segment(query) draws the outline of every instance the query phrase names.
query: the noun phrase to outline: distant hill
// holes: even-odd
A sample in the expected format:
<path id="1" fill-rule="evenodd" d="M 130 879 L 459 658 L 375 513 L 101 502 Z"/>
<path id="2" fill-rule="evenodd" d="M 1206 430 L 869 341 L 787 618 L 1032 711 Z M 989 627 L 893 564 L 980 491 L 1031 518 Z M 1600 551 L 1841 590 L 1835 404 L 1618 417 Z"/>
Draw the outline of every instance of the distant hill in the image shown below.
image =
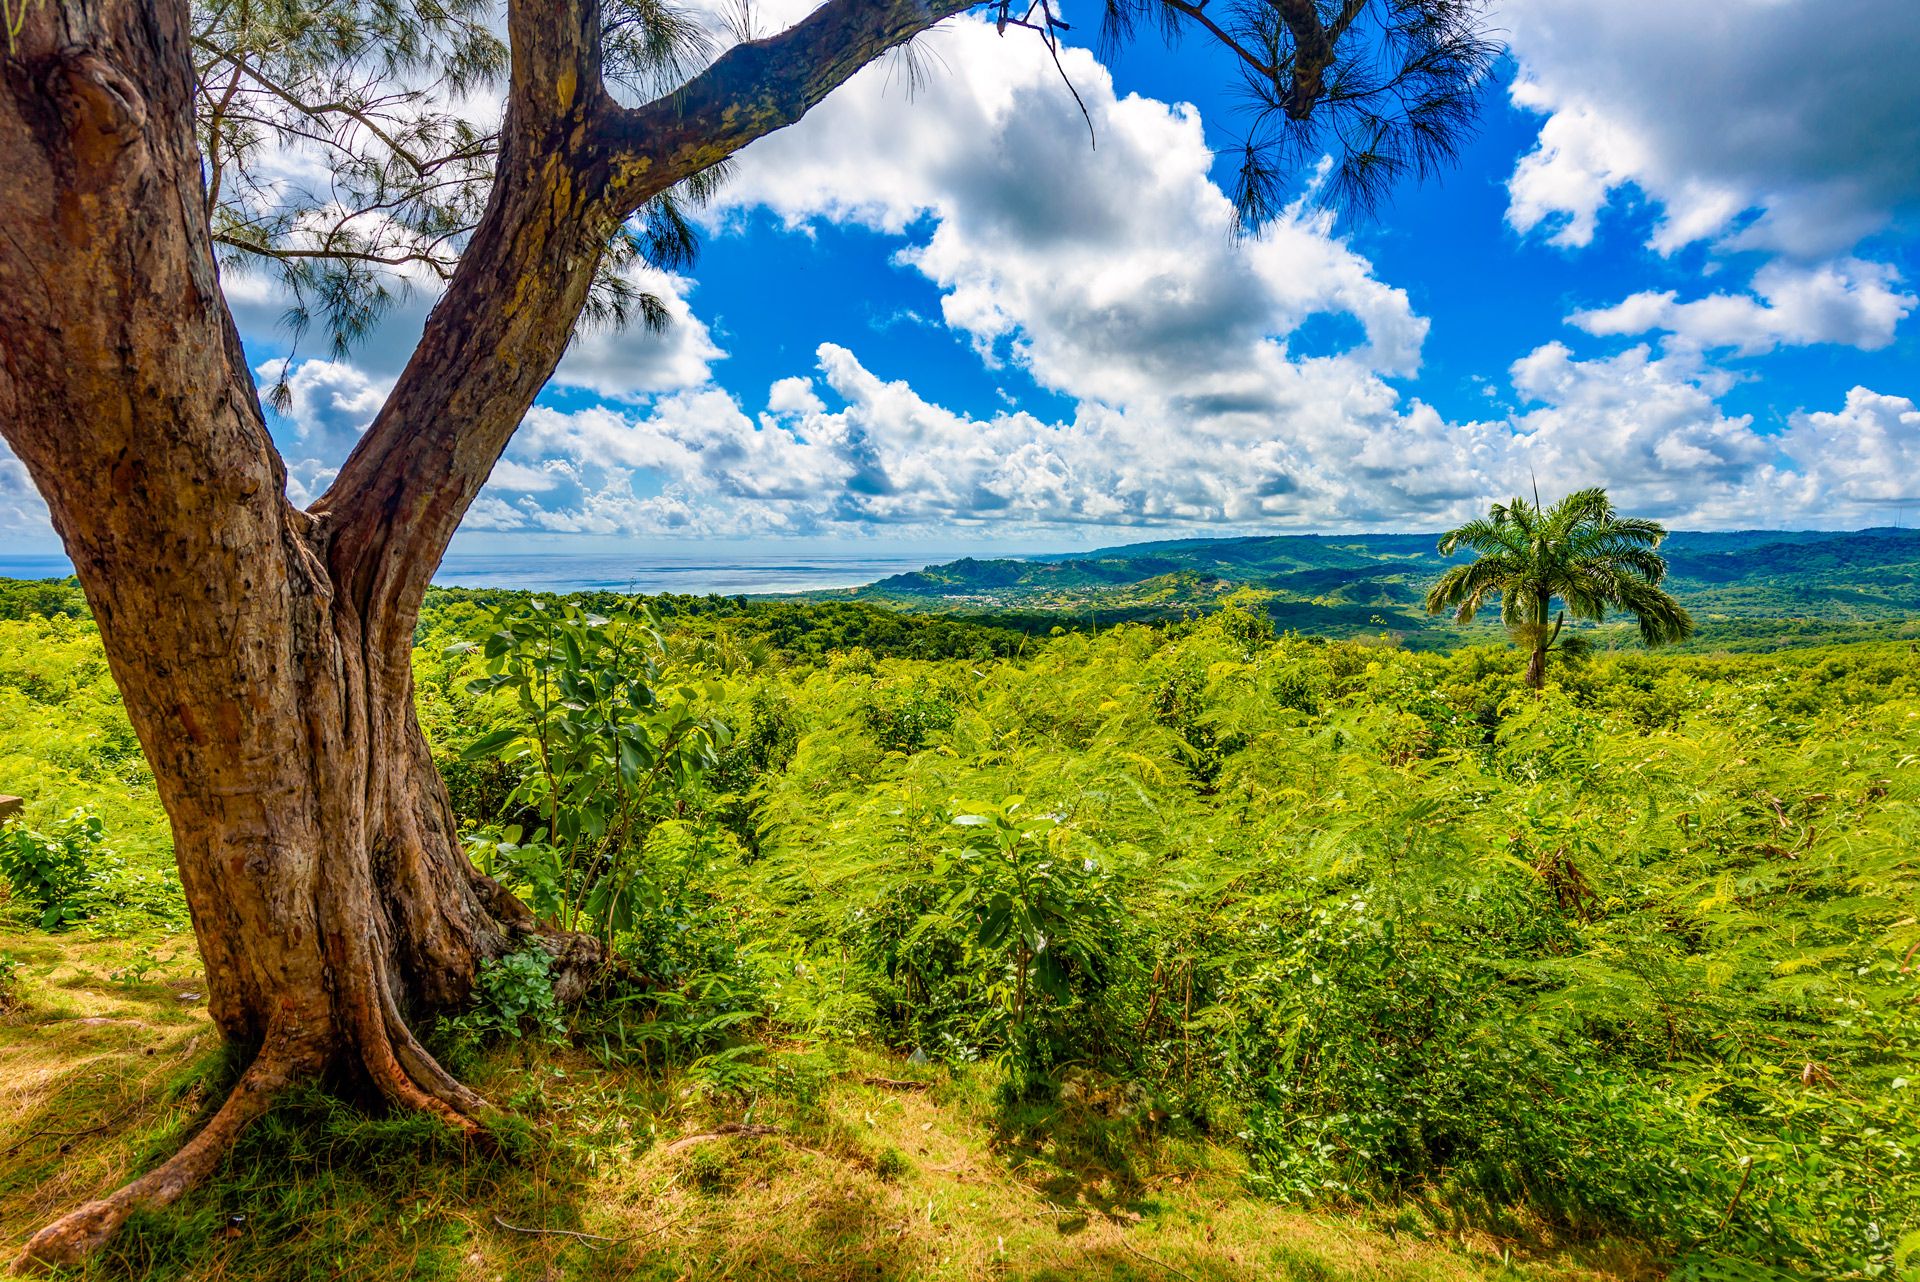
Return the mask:
<path id="1" fill-rule="evenodd" d="M 1448 562 L 1437 554 L 1435 534 L 1364 534 L 1175 539 L 1018 559 L 964 559 L 881 580 L 861 588 L 812 595 L 872 600 L 914 610 L 1013 611 L 1106 621 L 1159 619 L 1215 607 L 1221 598 L 1246 587 L 1262 590 L 1277 625 L 1337 635 L 1390 632 L 1411 644 L 1447 644 L 1460 638 L 1459 629 L 1419 608 L 1427 587 Z M 1881 528 L 1849 532 L 1764 530 L 1674 533 L 1662 547 L 1670 566 L 1669 588 L 1687 604 L 1706 634 L 1749 635 L 1758 620 L 1799 620 L 1796 636 L 1831 626 L 1900 625 L 1920 619 L 1920 530 Z"/>
<path id="2" fill-rule="evenodd" d="M 1829 579 L 1836 576 L 1911 584 L 1920 558 L 1920 531 L 1897 529 L 1873 529 L 1826 537 L 1768 541 L 1730 550 L 1718 550 L 1705 535 L 1675 535 L 1664 547 L 1673 576 L 1705 583 L 1737 583 L 1782 573 L 1799 578 Z"/>

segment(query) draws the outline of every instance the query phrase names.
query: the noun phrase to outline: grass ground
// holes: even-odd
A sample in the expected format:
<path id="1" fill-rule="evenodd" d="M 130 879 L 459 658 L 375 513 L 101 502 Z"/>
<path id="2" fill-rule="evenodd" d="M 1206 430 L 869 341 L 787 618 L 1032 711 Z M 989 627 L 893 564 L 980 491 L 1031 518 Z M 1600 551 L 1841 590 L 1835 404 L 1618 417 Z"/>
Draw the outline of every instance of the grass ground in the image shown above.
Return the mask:
<path id="1" fill-rule="evenodd" d="M 214 1184 L 173 1209 L 136 1219 L 89 1276 L 230 1279 L 846 1279 L 1085 1279 L 1097 1282 L 1275 1282 L 1290 1279 L 1632 1279 L 1656 1275 L 1630 1251 L 1597 1246 L 1557 1249 L 1436 1227 L 1430 1217 L 1299 1213 L 1248 1196 L 1231 1150 L 1159 1135 L 1094 1089 L 1023 1115 L 995 1107 L 985 1072 L 951 1074 L 841 1047 L 772 1047 L 773 1086 L 754 1099 L 707 1095 L 680 1073 L 604 1069 L 582 1052 L 504 1047 L 467 1066 L 468 1076 L 519 1119 L 505 1156 L 466 1151 L 431 1122 L 362 1112 L 314 1091 L 295 1096 L 247 1135 Z M 200 1002 L 202 979 L 189 939 L 133 943 L 0 929 L 0 950 L 17 962 L 16 1005 L 0 1016 L 0 1250 L 10 1257 L 35 1228 L 163 1155 L 209 1109 L 230 1069 Z"/>

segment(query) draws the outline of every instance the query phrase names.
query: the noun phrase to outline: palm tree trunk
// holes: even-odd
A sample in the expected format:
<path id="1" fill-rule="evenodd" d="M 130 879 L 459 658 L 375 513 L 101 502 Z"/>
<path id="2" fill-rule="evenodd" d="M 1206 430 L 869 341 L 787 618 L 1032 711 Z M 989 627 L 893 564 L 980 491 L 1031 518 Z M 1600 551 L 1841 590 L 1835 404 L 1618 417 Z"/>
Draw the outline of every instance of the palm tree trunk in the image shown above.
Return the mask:
<path id="1" fill-rule="evenodd" d="M 1526 686 L 1538 696 L 1544 687 L 1549 639 L 1546 620 L 1551 606 L 1551 594 L 1543 589 L 1536 594 L 1533 628 L 1533 641 L 1529 661 L 1524 678 Z"/>

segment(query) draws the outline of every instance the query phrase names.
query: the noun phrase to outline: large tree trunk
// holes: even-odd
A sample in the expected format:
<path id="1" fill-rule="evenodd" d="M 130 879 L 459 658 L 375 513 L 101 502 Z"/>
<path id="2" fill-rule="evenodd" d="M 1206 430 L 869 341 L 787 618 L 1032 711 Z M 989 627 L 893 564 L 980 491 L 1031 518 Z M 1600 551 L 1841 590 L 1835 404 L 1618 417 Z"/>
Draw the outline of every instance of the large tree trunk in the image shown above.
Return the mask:
<path id="1" fill-rule="evenodd" d="M 216 1116 L 169 1162 L 36 1235 L 19 1262 L 75 1262 L 139 1207 L 164 1205 L 211 1171 L 227 1143 L 289 1081 L 323 1072 L 475 1132 L 487 1105 L 432 1061 L 406 1020 L 463 1000 L 479 961 L 535 942 L 555 955 L 563 994 L 597 959 L 590 941 L 540 932 L 519 902 L 469 866 L 412 707 L 410 648 L 421 597 L 460 519 L 564 350 L 608 238 L 642 202 L 799 116 L 868 61 L 966 4 L 960 0 L 831 0 L 783 34 L 735 47 L 678 92 L 634 110 L 614 104 L 599 76 L 599 10 L 594 0 L 508 0 L 512 74 L 489 206 L 397 387 L 325 496 L 306 513 L 292 507 L 212 258 L 195 133 L 188 0 L 29 0 L 24 29 L 0 66 L 0 427 L 40 488 L 95 613 L 105 650 L 166 806 L 218 1026 L 256 1057 Z"/>
<path id="2" fill-rule="evenodd" d="M 165 1203 L 208 1172 L 235 1131 L 263 1109 L 278 1084 L 326 1071 L 472 1131 L 486 1106 L 423 1052 L 405 1019 L 462 1001 L 479 961 L 524 945 L 535 925 L 517 901 L 470 868 L 412 708 L 409 646 L 420 590 L 373 599 L 336 590 L 342 568 L 361 573 L 369 560 L 333 558 L 325 526 L 292 508 L 220 290 L 202 219 L 181 216 L 201 203 L 182 8 L 121 8 L 112 24 L 74 7 L 18 59 L 7 59 L 0 111 L 0 161 L 10 194 L 0 205 L 9 250 L 0 256 L 0 426 L 39 484 L 94 611 L 111 667 L 156 775 L 206 972 L 211 1013 L 223 1032 L 257 1056 L 212 1123 L 167 1164 L 42 1231 L 25 1254 L 43 1262 L 73 1261 L 113 1231 L 135 1205 Z M 571 972 L 591 958 L 584 940 L 543 938 Z"/>
<path id="3" fill-rule="evenodd" d="M 479 961 L 540 940 L 575 975 L 592 959 L 587 940 L 540 935 L 525 908 L 469 865 L 412 707 L 410 643 L 425 573 L 398 593 L 340 592 L 342 577 L 364 582 L 379 560 L 333 547 L 328 526 L 292 507 L 219 286 L 201 208 L 184 6 L 74 5 L 47 10 L 30 20 L 18 57 L 0 59 L 0 172 L 0 427 L 39 485 L 93 609 L 111 668 L 155 773 L 207 977 L 210 1012 L 222 1031 L 257 1057 L 214 1120 L 173 1159 L 108 1199 L 90 1204 L 37 1235 L 25 1254 L 43 1262 L 73 1261 L 108 1235 L 135 1205 L 165 1203 L 208 1172 L 235 1131 L 263 1109 L 278 1084 L 324 1071 L 472 1131 L 486 1106 L 419 1047 L 406 1018 L 462 1002 Z M 404 540 L 411 518 L 396 512 L 381 534 Z M 560 317 L 550 359 L 557 358 L 572 318 Z"/>

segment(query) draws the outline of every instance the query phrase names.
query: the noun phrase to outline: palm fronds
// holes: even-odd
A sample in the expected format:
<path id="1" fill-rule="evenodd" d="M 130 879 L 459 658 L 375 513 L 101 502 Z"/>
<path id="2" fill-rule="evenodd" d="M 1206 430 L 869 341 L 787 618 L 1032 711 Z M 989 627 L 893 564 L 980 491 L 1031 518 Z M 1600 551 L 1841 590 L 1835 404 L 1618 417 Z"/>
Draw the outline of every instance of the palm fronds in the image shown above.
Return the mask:
<path id="1" fill-rule="evenodd" d="M 1564 618 L 1600 623 L 1610 611 L 1633 615 L 1639 622 L 1642 640 L 1650 646 L 1672 643 L 1691 635 L 1692 619 L 1678 601 L 1658 587 L 1668 567 L 1656 550 L 1667 534 L 1658 521 L 1619 516 L 1603 488 L 1593 487 L 1571 493 L 1549 508 L 1521 496 L 1491 506 L 1487 517 L 1471 520 L 1441 536 L 1437 548 L 1444 557 L 1463 550 L 1477 553 L 1477 560 L 1449 568 L 1431 588 L 1424 603 L 1430 614 L 1453 610 L 1458 623 L 1468 623 L 1496 597 L 1500 602 L 1503 622 L 1516 641 L 1534 652 L 1530 681 L 1537 685 L 1544 675 L 1546 652 L 1555 648 Z M 1551 622 L 1555 601 L 1560 605 L 1559 621 Z"/>

